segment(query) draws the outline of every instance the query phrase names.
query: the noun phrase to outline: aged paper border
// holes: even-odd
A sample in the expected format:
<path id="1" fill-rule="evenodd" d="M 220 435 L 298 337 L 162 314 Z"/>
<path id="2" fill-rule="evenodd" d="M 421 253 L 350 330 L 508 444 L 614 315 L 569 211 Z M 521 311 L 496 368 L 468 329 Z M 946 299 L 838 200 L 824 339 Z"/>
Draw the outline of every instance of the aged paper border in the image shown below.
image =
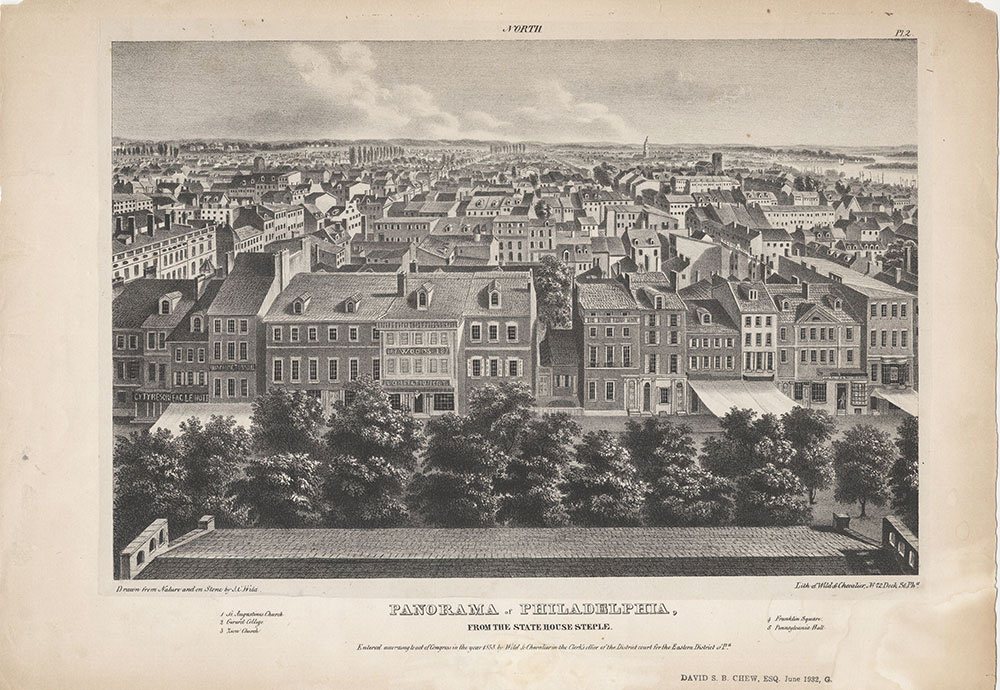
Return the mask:
<path id="1" fill-rule="evenodd" d="M 0 681 L 12 687 L 229 686 L 317 686 L 464 687 L 487 679 L 495 686 L 676 687 L 683 674 L 778 674 L 831 676 L 830 687 L 993 687 L 996 434 L 995 417 L 996 249 L 996 16 L 965 2 L 813 3 L 778 1 L 716 4 L 593 2 L 475 6 L 472 2 L 382 3 L 359 6 L 313 2 L 208 4 L 181 0 L 166 4 L 27 0 L 0 13 L 0 71 L 3 87 L 0 115 L 0 421 Z M 921 356 L 923 549 L 919 590 L 794 590 L 794 578 L 285 581 L 257 582 L 256 596 L 116 595 L 110 572 L 110 321 L 107 223 L 110 168 L 110 40 L 510 39 L 500 30 L 509 23 L 543 24 L 543 33 L 532 38 L 888 38 L 902 27 L 918 38 L 921 205 L 924 231 Z M 677 617 L 616 617 L 610 633 L 532 633 L 498 636 L 467 633 L 465 619 L 389 617 L 388 602 L 489 601 L 502 610 L 522 602 L 664 601 L 678 610 Z M 487 654 L 483 652 L 364 652 L 357 644 L 514 642 L 731 643 L 728 651 L 582 651 Z M 254 636 L 218 635 L 219 614 L 237 608 L 283 612 Z M 827 629 L 817 634 L 769 633 L 765 621 L 777 615 L 819 615 Z"/>

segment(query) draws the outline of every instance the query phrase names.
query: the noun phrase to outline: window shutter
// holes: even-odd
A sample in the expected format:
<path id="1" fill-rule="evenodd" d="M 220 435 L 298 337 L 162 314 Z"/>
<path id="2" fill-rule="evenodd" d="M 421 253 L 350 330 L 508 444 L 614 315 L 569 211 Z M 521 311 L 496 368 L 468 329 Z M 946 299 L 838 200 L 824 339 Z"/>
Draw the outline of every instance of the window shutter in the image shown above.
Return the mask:
<path id="1" fill-rule="evenodd" d="M 521 359 L 517 359 L 517 372 L 518 376 L 522 376 L 524 375 L 524 371 L 523 360 Z"/>
<path id="2" fill-rule="evenodd" d="M 472 358 L 471 358 L 467 360 L 467 375 L 468 377 L 472 377 L 473 373 L 473 369 Z"/>

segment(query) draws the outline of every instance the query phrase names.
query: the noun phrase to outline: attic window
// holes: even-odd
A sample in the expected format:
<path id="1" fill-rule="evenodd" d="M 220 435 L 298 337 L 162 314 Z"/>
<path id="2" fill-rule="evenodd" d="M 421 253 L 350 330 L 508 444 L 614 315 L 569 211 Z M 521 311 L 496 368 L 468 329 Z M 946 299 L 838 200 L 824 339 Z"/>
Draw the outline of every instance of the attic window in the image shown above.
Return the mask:
<path id="1" fill-rule="evenodd" d="M 787 299 L 782 301 L 782 310 L 787 310 L 790 308 L 790 304 L 788 300 Z"/>
<path id="2" fill-rule="evenodd" d="M 495 308 L 499 308 L 501 305 L 501 298 L 500 293 L 498 289 L 495 288 L 490 291 L 489 296 L 489 306 L 491 309 Z"/>
<path id="3" fill-rule="evenodd" d="M 202 332 L 202 320 L 200 316 L 196 316 L 192 318 L 192 324 L 191 328 L 192 332 L 198 333 Z"/>
<path id="4" fill-rule="evenodd" d="M 428 296 L 426 292 L 420 289 L 417 294 L 417 304 L 418 308 L 426 309 L 428 305 Z"/>
<path id="5" fill-rule="evenodd" d="M 349 313 L 355 313 L 357 304 L 355 300 L 349 299 L 346 303 L 346 311 Z"/>
<path id="6" fill-rule="evenodd" d="M 170 315 L 170 300 L 166 299 L 163 299 L 160 304 L 160 313 L 163 315 Z"/>
<path id="7" fill-rule="evenodd" d="M 751 301 L 756 301 L 758 298 L 758 291 L 755 289 L 749 289 L 748 292 L 748 299 Z"/>
<path id="8" fill-rule="evenodd" d="M 842 301 L 839 297 L 834 300 L 834 305 L 835 309 L 842 309 Z"/>
<path id="9" fill-rule="evenodd" d="M 707 324 L 711 324 L 712 320 L 711 314 L 707 313 L 703 313 L 702 318 L 702 324 L 707 325 Z"/>
<path id="10" fill-rule="evenodd" d="M 655 302 L 656 306 L 656 309 L 662 309 L 663 307 L 663 297 L 661 296 L 656 296 Z"/>
<path id="11" fill-rule="evenodd" d="M 293 301 L 293 314 L 302 314 L 303 310 L 303 303 L 299 300 Z"/>

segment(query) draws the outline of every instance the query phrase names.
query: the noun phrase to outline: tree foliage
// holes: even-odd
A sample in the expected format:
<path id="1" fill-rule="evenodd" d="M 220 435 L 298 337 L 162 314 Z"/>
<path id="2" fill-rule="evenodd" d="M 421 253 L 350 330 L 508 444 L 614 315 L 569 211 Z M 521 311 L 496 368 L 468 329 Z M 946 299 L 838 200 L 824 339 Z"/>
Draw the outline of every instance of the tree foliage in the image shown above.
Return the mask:
<path id="1" fill-rule="evenodd" d="M 738 481 L 736 512 L 738 524 L 744 525 L 783 526 L 808 524 L 812 517 L 811 508 L 803 496 L 804 488 L 800 480 L 789 469 L 767 463 L 752 470 Z"/>
<path id="2" fill-rule="evenodd" d="M 551 255 L 542 255 L 538 266 L 533 269 L 534 283 L 536 294 L 538 318 L 549 328 L 569 328 L 572 323 L 572 288 L 575 276 L 574 268 Z"/>
<path id="3" fill-rule="evenodd" d="M 330 429 L 326 436 L 327 452 L 323 470 L 325 495 L 328 507 L 327 521 L 332 525 L 358 527 L 392 526 L 403 524 L 409 515 L 403 498 L 406 484 L 415 467 L 417 454 L 423 442 L 419 424 L 411 415 L 393 408 L 387 394 L 370 376 L 363 376 L 349 388 L 354 394 L 351 404 L 337 403 L 329 423 Z"/>
<path id="4" fill-rule="evenodd" d="M 426 426 L 428 441 L 423 470 L 412 478 L 408 502 L 432 525 L 446 527 L 490 526 L 496 524 L 502 499 L 495 491 L 495 481 L 504 473 L 510 457 L 490 439 L 470 428 L 467 419 L 451 414 L 429 420 Z"/>
<path id="5" fill-rule="evenodd" d="M 481 434 L 507 453 L 515 453 L 520 438 L 533 414 L 534 398 L 529 387 L 522 382 L 491 383 L 474 389 L 468 395 L 468 413 L 465 423 L 467 432 Z"/>
<path id="6" fill-rule="evenodd" d="M 645 515 L 649 524 L 664 526 L 714 526 L 728 524 L 733 520 L 735 504 L 733 496 L 735 488 L 731 481 L 714 475 L 693 463 L 683 464 L 670 464 L 663 466 L 658 476 L 650 480 L 650 489 L 645 501 Z"/>
<path id="7" fill-rule="evenodd" d="M 500 514 L 502 521 L 521 526 L 553 527 L 567 524 L 568 518 L 563 502 L 563 494 L 561 486 L 566 470 L 573 458 L 572 445 L 574 439 L 580 432 L 580 426 L 565 413 L 555 413 L 529 421 L 520 439 L 520 453 L 511 459 L 502 478 L 497 482 L 498 492 L 504 497 Z"/>
<path id="8" fill-rule="evenodd" d="M 154 519 L 165 518 L 171 522 L 172 528 L 184 531 L 193 524 L 193 507 L 186 488 L 187 475 L 177 442 L 169 431 L 161 429 L 155 433 L 144 431 L 117 438 L 114 453 L 114 540 L 116 553 L 144 530 Z"/>
<path id="9" fill-rule="evenodd" d="M 639 420 L 628 420 L 623 438 L 624 444 L 628 450 L 633 462 L 644 479 L 651 481 L 660 476 L 665 468 L 672 467 L 685 468 L 695 464 L 696 450 L 689 426 L 674 423 L 664 417 L 656 416 L 649 416 Z"/>
<path id="10" fill-rule="evenodd" d="M 733 478 L 741 477 L 768 464 L 783 468 L 790 466 L 793 452 L 792 446 L 786 438 L 781 420 L 773 414 L 765 414 L 758 418 L 756 412 L 750 409 L 732 408 L 720 421 L 723 431 L 722 435 L 710 437 L 703 443 L 701 460 L 702 466 L 718 476 Z"/>
<path id="11" fill-rule="evenodd" d="M 896 448 L 889 434 L 870 425 L 858 425 L 847 431 L 842 438 L 834 441 L 834 465 L 836 477 L 835 498 L 842 503 L 858 502 L 861 509 L 860 517 L 865 517 L 867 504 L 883 505 L 889 495 L 888 473 L 896 456 Z"/>
<path id="12" fill-rule="evenodd" d="M 567 511 L 574 523 L 587 526 L 624 526 L 640 524 L 644 498 L 647 488 L 630 458 L 628 451 L 611 432 L 603 431 L 585 433 L 581 443 L 577 445 L 575 462 L 568 469 L 563 486 L 565 493 Z"/>
<path id="13" fill-rule="evenodd" d="M 319 400 L 305 391 L 276 388 L 260 394 L 252 403 L 252 434 L 255 450 L 265 455 L 314 453 L 321 443 L 325 422 L 322 406 Z"/>
<path id="14" fill-rule="evenodd" d="M 318 524 L 322 509 L 319 462 L 306 453 L 279 453 L 253 458 L 245 468 L 245 477 L 234 484 L 234 491 L 237 504 L 246 511 L 249 523 L 261 527 L 300 527 Z"/>
<path id="15" fill-rule="evenodd" d="M 836 428 L 832 416 L 824 411 L 796 407 L 781 417 L 786 438 L 792 446 L 792 455 L 790 468 L 802 482 L 808 493 L 810 505 L 814 504 L 816 492 L 829 486 L 833 477 L 832 462 L 832 453 L 829 442 Z"/>
<path id="16" fill-rule="evenodd" d="M 919 523 L 918 509 L 919 479 L 919 426 L 917 417 L 907 417 L 899 426 L 895 443 L 899 454 L 891 468 L 889 477 L 892 496 L 892 508 L 914 533 L 918 533 Z"/>
<path id="17" fill-rule="evenodd" d="M 180 425 L 181 432 L 178 442 L 187 478 L 185 485 L 197 513 L 214 515 L 221 526 L 241 523 L 244 519 L 237 510 L 230 491 L 230 486 L 239 474 L 241 465 L 248 460 L 252 447 L 252 440 L 248 431 L 237 423 L 235 418 L 212 415 L 204 426 L 199 418 L 192 417 Z"/>

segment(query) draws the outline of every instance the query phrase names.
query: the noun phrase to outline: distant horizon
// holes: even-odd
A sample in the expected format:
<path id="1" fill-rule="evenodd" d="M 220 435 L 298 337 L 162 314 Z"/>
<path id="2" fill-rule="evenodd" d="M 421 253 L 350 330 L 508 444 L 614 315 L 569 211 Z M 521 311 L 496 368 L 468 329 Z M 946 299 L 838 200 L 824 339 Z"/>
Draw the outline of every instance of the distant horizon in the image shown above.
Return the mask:
<path id="1" fill-rule="evenodd" d="M 813 40 L 406 41 L 322 42 L 115 42 L 112 46 L 112 129 L 114 136 L 135 140 L 244 140 L 270 143 L 295 140 L 421 140 L 536 141 L 552 145 L 630 142 L 700 141 L 704 147 L 736 142 L 773 148 L 781 141 L 810 141 L 821 132 L 827 144 L 795 144 L 804 147 L 912 147 L 917 139 L 916 43 L 891 39 Z"/>
<path id="2" fill-rule="evenodd" d="M 555 142 L 520 139 L 437 139 L 406 137 L 379 138 L 369 137 L 352 139 L 331 137 L 327 138 L 284 138 L 202 137 L 139 138 L 114 136 L 115 141 L 133 143 L 182 143 L 191 142 L 269 144 L 324 142 L 339 145 L 349 145 L 376 142 L 394 143 L 404 141 L 411 141 L 423 144 L 521 144 L 551 147 L 614 147 L 642 149 L 643 142 L 597 142 L 575 141 Z M 738 149 L 802 149 L 825 150 L 854 149 L 918 149 L 918 144 L 866 145 L 840 145 L 816 143 L 801 143 L 791 144 L 779 143 L 766 145 L 761 144 L 702 142 L 689 142 L 667 143 L 649 141 L 649 147 L 679 148 L 684 147 L 708 147 Z"/>

